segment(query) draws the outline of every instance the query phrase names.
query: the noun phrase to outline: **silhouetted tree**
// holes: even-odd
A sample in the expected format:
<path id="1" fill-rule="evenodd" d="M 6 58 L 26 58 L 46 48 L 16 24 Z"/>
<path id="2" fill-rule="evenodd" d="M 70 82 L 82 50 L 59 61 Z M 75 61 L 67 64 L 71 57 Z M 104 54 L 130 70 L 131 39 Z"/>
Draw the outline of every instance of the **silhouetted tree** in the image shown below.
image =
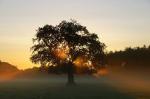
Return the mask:
<path id="1" fill-rule="evenodd" d="M 58 25 L 54 26 L 50 25 L 46 25 L 43 27 L 38 29 L 36 35 L 35 39 L 34 37 L 33 40 L 34 44 L 31 49 L 33 51 L 31 59 L 32 62 L 38 64 L 38 62 L 42 66 L 50 67 L 51 66 L 65 66 L 65 70 L 67 71 L 68 75 L 68 84 L 73 84 L 74 82 L 74 77 L 75 65 L 79 64 L 81 59 L 82 60 L 84 60 L 84 64 L 88 66 L 89 67 L 93 66 L 95 68 L 100 67 L 103 63 L 104 49 L 105 45 L 99 41 L 99 39 L 97 35 L 88 31 L 85 26 L 80 25 L 80 24 L 73 20 L 72 20 L 68 22 L 67 21 L 63 21 Z"/>

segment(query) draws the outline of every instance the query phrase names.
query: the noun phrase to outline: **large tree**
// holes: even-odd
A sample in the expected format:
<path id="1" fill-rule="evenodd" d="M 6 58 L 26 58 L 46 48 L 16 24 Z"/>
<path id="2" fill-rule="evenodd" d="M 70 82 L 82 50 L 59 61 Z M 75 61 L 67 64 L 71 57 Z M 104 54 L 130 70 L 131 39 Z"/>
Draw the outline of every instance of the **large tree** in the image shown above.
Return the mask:
<path id="1" fill-rule="evenodd" d="M 68 67 L 66 69 L 68 76 L 68 84 L 73 84 L 74 82 L 74 67 L 77 66 L 87 66 L 90 68 L 98 68 L 103 65 L 104 49 L 105 45 L 104 44 L 100 42 L 98 37 L 95 33 L 91 33 L 87 30 L 85 26 L 80 25 L 80 24 L 73 20 L 69 21 L 63 21 L 58 25 L 54 26 L 50 25 L 45 25 L 45 26 L 38 29 L 35 38 L 33 38 L 34 45 L 31 48 L 33 52 L 31 57 L 31 61 L 34 63 L 39 64 L 44 67 L 55 66 L 60 66 L 60 65 Z"/>

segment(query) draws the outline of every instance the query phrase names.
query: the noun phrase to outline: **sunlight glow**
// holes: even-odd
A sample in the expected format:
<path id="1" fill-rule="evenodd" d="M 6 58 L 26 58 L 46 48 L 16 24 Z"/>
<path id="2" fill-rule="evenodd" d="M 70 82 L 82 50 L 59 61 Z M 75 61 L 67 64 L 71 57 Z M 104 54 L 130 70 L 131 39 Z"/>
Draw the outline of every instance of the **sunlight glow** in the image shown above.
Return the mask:
<path id="1" fill-rule="evenodd" d="M 68 56 L 65 52 L 64 50 L 60 49 L 59 49 L 55 51 L 56 56 L 61 59 L 63 59 L 63 60 L 67 58 Z"/>
<path id="2" fill-rule="evenodd" d="M 90 61 L 86 58 L 82 56 L 80 56 L 73 62 L 75 65 L 75 66 L 79 67 L 83 67 L 86 66 L 88 67 L 92 66 L 91 61 Z"/>
<path id="3" fill-rule="evenodd" d="M 54 52 L 57 57 L 63 60 L 67 59 L 69 55 L 68 56 L 69 52 L 69 47 L 67 46 L 62 45 L 58 46 L 58 47 Z"/>
<path id="4" fill-rule="evenodd" d="M 98 70 L 97 73 L 94 74 L 95 77 L 104 76 L 109 74 L 109 70 L 106 68 L 102 68 Z"/>

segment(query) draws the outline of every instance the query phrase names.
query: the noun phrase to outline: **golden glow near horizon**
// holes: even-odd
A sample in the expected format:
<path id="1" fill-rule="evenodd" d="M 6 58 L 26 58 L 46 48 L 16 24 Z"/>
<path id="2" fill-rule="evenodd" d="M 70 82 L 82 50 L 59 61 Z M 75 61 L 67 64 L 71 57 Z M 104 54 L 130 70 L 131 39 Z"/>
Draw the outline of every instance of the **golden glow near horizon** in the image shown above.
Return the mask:
<path id="1" fill-rule="evenodd" d="M 29 59 L 31 54 L 30 49 L 32 45 L 32 39 L 35 35 L 36 29 L 45 25 L 46 24 L 50 24 L 55 25 L 64 20 L 74 19 L 78 21 L 81 25 L 85 25 L 89 31 L 93 33 L 93 32 L 98 34 L 100 38 L 100 41 L 104 42 L 107 46 L 107 50 L 119 50 L 129 46 L 133 47 L 137 46 L 150 45 L 150 28 L 149 30 L 150 24 L 150 1 L 148 0 L 90 0 L 34 0 L 0 0 L 0 60 L 5 61 L 17 66 L 18 68 L 23 69 L 39 65 L 32 64 Z M 61 55 L 64 56 L 66 55 Z"/>

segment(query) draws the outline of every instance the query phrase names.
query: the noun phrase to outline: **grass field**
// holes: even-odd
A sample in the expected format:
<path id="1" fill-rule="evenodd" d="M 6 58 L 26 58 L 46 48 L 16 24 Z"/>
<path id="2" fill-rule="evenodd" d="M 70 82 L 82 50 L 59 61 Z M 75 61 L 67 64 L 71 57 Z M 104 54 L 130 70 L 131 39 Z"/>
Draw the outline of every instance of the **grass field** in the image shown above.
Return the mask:
<path id="1" fill-rule="evenodd" d="M 133 95 L 126 93 L 122 92 L 111 86 L 106 83 L 106 81 L 109 79 L 105 78 L 100 78 L 98 79 L 89 77 L 83 78 L 80 77 L 76 79 L 77 85 L 73 86 L 66 86 L 65 81 L 66 83 L 66 79 L 64 78 L 54 77 L 56 78 L 51 78 L 47 79 L 43 78 L 44 79 L 21 79 L 8 81 L 4 81 L 0 83 L 0 99 L 135 99 L 137 98 Z"/>
<path id="2" fill-rule="evenodd" d="M 20 79 L 5 81 L 1 81 L 0 84 L 0 99 L 150 99 L 150 97 L 145 94 L 137 92 L 136 91 L 130 92 L 130 89 L 128 90 L 115 86 L 116 85 L 123 86 L 125 85 L 120 85 L 123 83 L 118 83 L 112 79 L 109 79 L 109 77 L 105 77 L 95 78 L 88 76 L 76 77 L 76 81 L 77 85 L 73 86 L 66 86 L 66 77 L 62 76 L 52 76 L 48 78 L 30 79 Z"/>

